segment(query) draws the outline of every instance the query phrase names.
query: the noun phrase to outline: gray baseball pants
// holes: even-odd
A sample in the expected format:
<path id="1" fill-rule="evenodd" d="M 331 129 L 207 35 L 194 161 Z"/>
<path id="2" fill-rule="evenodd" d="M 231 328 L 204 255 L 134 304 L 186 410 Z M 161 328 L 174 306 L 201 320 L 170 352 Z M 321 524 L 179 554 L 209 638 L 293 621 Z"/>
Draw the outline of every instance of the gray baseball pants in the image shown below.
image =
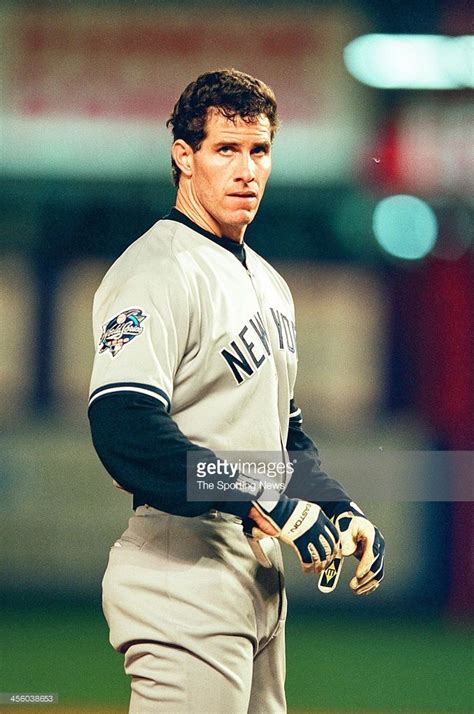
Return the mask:
<path id="1" fill-rule="evenodd" d="M 286 602 L 283 579 L 283 568 L 279 544 L 274 538 L 265 538 L 261 543 L 274 566 L 268 570 L 258 565 L 247 543 L 240 524 L 231 516 L 215 511 L 193 518 L 174 516 L 143 505 L 129 521 L 129 527 L 111 549 L 108 566 L 103 581 L 103 608 L 110 630 L 110 641 L 114 648 L 124 654 L 125 672 L 131 676 L 130 714 L 283 714 L 286 710 L 284 687 L 285 668 L 284 629 Z"/>

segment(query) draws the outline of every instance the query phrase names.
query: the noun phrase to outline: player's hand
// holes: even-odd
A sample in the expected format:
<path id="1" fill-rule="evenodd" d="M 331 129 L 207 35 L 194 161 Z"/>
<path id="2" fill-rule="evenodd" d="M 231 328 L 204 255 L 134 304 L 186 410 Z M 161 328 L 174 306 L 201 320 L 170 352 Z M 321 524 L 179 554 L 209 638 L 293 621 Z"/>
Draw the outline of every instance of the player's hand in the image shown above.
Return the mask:
<path id="1" fill-rule="evenodd" d="M 341 556 L 353 555 L 360 561 L 356 569 L 355 575 L 350 582 L 350 588 L 358 595 L 368 595 L 378 587 L 384 576 L 384 562 L 385 542 L 382 534 L 366 517 L 356 504 L 352 503 L 343 511 L 335 517 L 335 523 L 340 535 Z"/>
<path id="2" fill-rule="evenodd" d="M 250 544 L 259 562 L 267 567 L 271 564 L 266 557 L 258 543 L 259 539 L 268 535 L 276 537 L 293 547 L 299 557 L 303 570 L 320 572 L 329 566 L 335 556 L 339 554 L 339 534 L 337 528 L 326 516 L 318 505 L 298 499 L 289 499 L 283 496 L 277 503 L 263 503 L 254 500 L 248 516 L 243 522 L 244 531 L 249 539 Z"/>

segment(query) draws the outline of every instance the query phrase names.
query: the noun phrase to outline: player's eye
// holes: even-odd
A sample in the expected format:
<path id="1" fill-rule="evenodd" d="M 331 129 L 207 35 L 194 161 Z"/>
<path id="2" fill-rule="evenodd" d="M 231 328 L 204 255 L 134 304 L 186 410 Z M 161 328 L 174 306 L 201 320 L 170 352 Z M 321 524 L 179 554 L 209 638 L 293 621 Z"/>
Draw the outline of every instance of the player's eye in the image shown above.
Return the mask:
<path id="1" fill-rule="evenodd" d="M 232 146 L 226 145 L 219 147 L 218 151 L 219 151 L 220 154 L 225 155 L 230 155 L 233 151 L 234 150 Z"/>
<path id="2" fill-rule="evenodd" d="M 264 155 L 268 153 L 269 149 L 268 145 L 264 144 L 260 145 L 256 145 L 252 150 L 253 155 Z"/>

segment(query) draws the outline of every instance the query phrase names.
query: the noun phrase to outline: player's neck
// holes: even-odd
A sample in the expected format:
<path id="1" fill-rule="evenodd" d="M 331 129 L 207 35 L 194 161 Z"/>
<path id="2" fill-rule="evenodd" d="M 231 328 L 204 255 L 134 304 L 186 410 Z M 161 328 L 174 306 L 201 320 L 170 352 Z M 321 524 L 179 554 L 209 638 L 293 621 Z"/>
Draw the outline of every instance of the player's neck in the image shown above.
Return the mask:
<path id="1" fill-rule="evenodd" d="M 236 231 L 231 229 L 223 231 L 221 227 L 212 217 L 207 214 L 204 215 L 189 197 L 182 191 L 178 188 L 175 207 L 197 225 L 219 238 L 225 237 L 238 243 L 242 243 L 244 239 L 245 226 L 238 229 L 238 236 Z"/>

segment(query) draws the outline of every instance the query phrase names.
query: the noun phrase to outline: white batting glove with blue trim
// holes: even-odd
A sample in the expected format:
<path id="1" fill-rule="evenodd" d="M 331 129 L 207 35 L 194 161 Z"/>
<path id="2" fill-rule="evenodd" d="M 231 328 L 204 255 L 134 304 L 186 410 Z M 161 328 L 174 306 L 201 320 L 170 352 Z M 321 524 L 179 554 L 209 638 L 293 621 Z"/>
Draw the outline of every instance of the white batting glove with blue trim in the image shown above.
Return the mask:
<path id="1" fill-rule="evenodd" d="M 342 556 L 354 555 L 360 561 L 356 569 L 355 576 L 350 582 L 350 588 L 358 595 L 368 595 L 378 587 L 384 576 L 384 561 L 385 543 L 382 533 L 367 518 L 362 511 L 355 503 L 345 504 L 346 510 L 335 516 L 335 523 L 340 535 L 340 547 Z"/>
<path id="2" fill-rule="evenodd" d="M 253 501 L 249 516 L 243 520 L 244 531 L 248 538 L 252 549 L 259 562 L 266 567 L 272 566 L 259 544 L 258 540 L 269 535 L 276 537 L 291 546 L 296 552 L 300 560 L 303 570 L 320 572 L 329 566 L 339 551 L 339 534 L 337 529 L 317 504 L 297 499 L 289 499 L 285 495 L 276 502 Z"/>

